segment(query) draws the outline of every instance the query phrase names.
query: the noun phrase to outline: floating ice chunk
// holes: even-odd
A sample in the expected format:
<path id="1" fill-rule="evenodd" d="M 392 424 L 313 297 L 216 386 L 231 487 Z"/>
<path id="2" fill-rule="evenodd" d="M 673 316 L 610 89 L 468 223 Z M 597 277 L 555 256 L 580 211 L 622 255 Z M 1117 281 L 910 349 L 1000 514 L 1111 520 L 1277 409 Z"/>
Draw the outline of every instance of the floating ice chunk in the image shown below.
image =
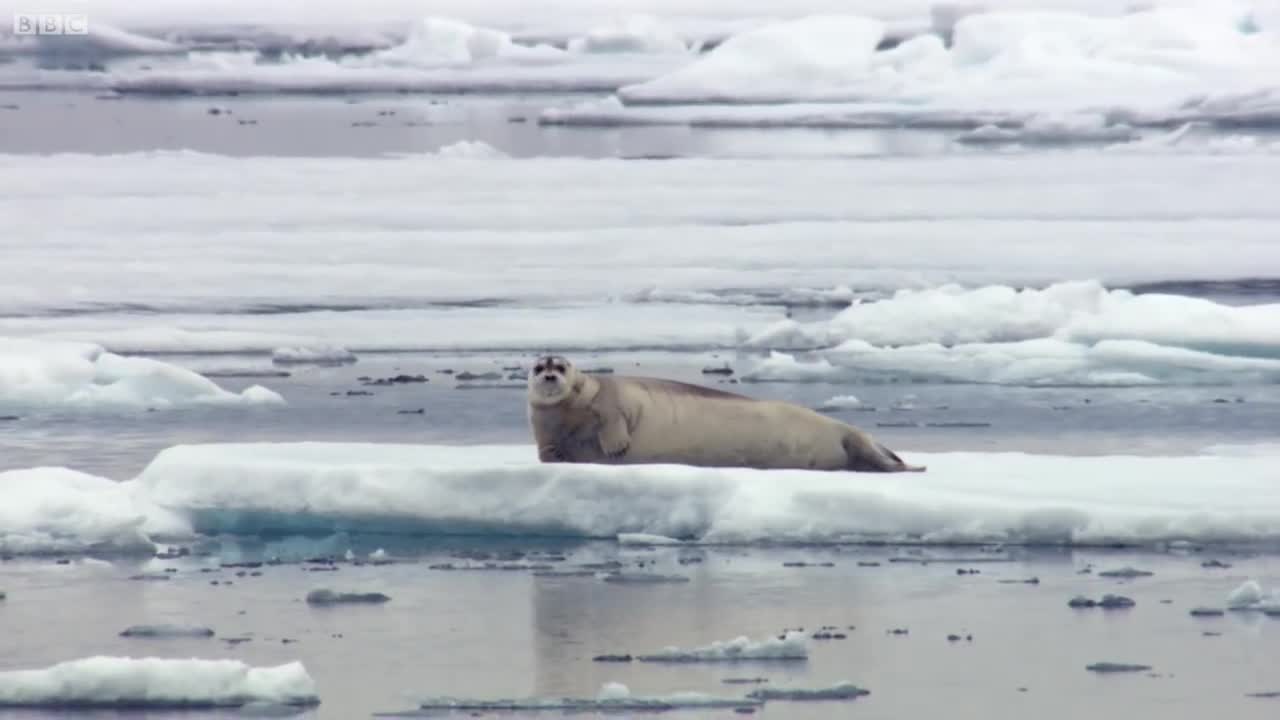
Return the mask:
<path id="1" fill-rule="evenodd" d="M 823 688 L 799 688 L 769 687 L 757 689 L 748 693 L 748 697 L 766 701 L 778 700 L 795 701 L 841 700 L 852 699 L 870 694 L 870 692 L 847 681 Z"/>
<path id="2" fill-rule="evenodd" d="M 616 584 L 629 585 L 674 584 L 689 582 L 690 578 L 681 575 L 641 572 L 618 571 L 606 574 L 601 578 L 606 582 Z"/>
<path id="3" fill-rule="evenodd" d="M 173 659 L 96 656 L 56 664 L 47 668 L 0 672 L 0 707 L 91 708 L 147 707 L 158 708 L 239 706 L 252 702 L 266 702 L 288 705 L 313 705 L 319 702 L 314 682 L 300 662 L 294 662 L 272 667 L 253 667 L 236 660 Z"/>
<path id="4" fill-rule="evenodd" d="M 278 405 L 284 402 L 280 395 L 256 385 L 239 394 L 227 391 L 212 381 L 189 370 L 153 359 L 115 355 L 95 344 L 0 338 L 0 408 L 33 407 L 67 407 L 80 409 L 169 408 L 196 405 Z"/>
<path id="5" fill-rule="evenodd" d="M 1087 665 L 1086 670 L 1099 673 L 1141 672 L 1150 670 L 1153 668 L 1147 665 L 1113 662 L 1104 661 Z"/>
<path id="6" fill-rule="evenodd" d="M 818 406 L 820 410 L 828 410 L 858 408 L 863 407 L 861 402 L 855 395 L 836 395 L 825 400 Z"/>
<path id="7" fill-rule="evenodd" d="M 861 474 L 853 484 L 846 473 L 689 467 L 680 465 L 612 466 L 538 463 L 532 445 L 449 446 L 345 443 L 175 445 L 158 454 L 136 481 L 147 500 L 188 519 L 200 532 L 221 533 L 368 531 L 407 534 L 555 535 L 615 539 L 619 533 L 638 532 L 710 542 L 900 540 L 937 543 L 979 542 L 1075 544 L 1188 540 L 1199 543 L 1280 540 L 1280 488 L 1275 484 L 1275 454 L 1192 454 L 1181 456 L 1070 456 L 978 452 L 914 453 L 908 448 L 894 448 L 930 468 L 905 484 L 891 475 Z"/>
<path id="8" fill-rule="evenodd" d="M 603 685 L 594 698 L 574 698 L 570 697 L 552 698 L 500 699 L 491 700 L 445 697 L 427 698 L 420 701 L 419 710 L 525 711 L 611 711 L 630 710 L 647 712 L 668 711 L 686 708 L 724 708 L 759 707 L 764 701 L 748 698 L 724 698 L 696 692 L 680 692 L 667 695 L 646 697 L 633 695 L 628 687 L 622 683 L 608 682 Z"/>
<path id="9" fill-rule="evenodd" d="M 434 155 L 441 157 L 471 159 L 494 159 L 510 157 L 507 154 L 482 141 L 469 141 L 463 140 L 441 147 Z"/>
<path id="10" fill-rule="evenodd" d="M 1226 604 L 1229 609 L 1243 609 L 1253 607 L 1262 603 L 1265 597 L 1263 589 L 1256 580 L 1247 580 L 1228 594 Z"/>
<path id="11" fill-rule="evenodd" d="M 753 660 L 805 660 L 809 657 L 804 632 L 790 632 L 781 637 L 769 637 L 755 642 L 744 635 L 727 641 L 717 641 L 705 646 L 687 649 L 670 646 L 656 653 L 636 656 L 638 660 L 646 662 L 727 662 Z"/>
<path id="12" fill-rule="evenodd" d="M 769 102 L 822 93 L 825 89 L 846 84 L 870 69 L 872 55 L 885 32 L 884 23 L 870 18 L 847 15 L 815 15 L 754 29 L 732 36 L 703 57 L 676 71 L 645 83 L 620 88 L 618 95 L 626 103 L 657 102 L 665 103 L 739 101 Z"/>
<path id="13" fill-rule="evenodd" d="M 328 589 L 318 589 L 307 593 L 306 603 L 314 605 L 361 604 L 380 604 L 390 601 L 390 597 L 382 593 L 376 592 L 361 593 L 357 592 L 339 592 Z"/>
<path id="14" fill-rule="evenodd" d="M 658 18 L 650 15 L 632 15 L 614 23 L 594 28 L 584 36 L 571 39 L 568 44 L 568 51 L 578 53 L 655 53 L 678 54 L 688 53 L 689 49 L 684 40 Z"/>
<path id="15" fill-rule="evenodd" d="M 149 516 L 156 517 L 157 529 L 179 532 L 184 528 L 175 528 L 176 518 L 135 494 L 135 486 L 63 468 L 44 467 L 0 472 L 0 546 L 0 554 L 98 553 L 152 554 L 156 547 L 145 531 Z"/>
<path id="16" fill-rule="evenodd" d="M 119 634 L 123 637 L 166 638 L 212 637 L 215 633 L 210 627 L 168 624 L 159 624 L 157 625 L 137 625 L 127 628 Z"/>
<path id="17" fill-rule="evenodd" d="M 606 701 L 627 699 L 631 697 L 630 689 L 624 684 L 617 682 L 606 682 L 598 692 L 596 698 L 599 701 Z"/>
<path id="18" fill-rule="evenodd" d="M 620 545 L 654 546 L 655 545 L 679 545 L 684 543 L 680 540 L 665 536 L 652 534 L 640 533 L 621 533 L 617 535 L 617 540 Z"/>
<path id="19" fill-rule="evenodd" d="M 276 364 L 321 364 L 330 365 L 355 363 L 358 359 L 354 353 L 340 346 L 297 346 L 276 348 L 272 353 L 272 362 Z"/>

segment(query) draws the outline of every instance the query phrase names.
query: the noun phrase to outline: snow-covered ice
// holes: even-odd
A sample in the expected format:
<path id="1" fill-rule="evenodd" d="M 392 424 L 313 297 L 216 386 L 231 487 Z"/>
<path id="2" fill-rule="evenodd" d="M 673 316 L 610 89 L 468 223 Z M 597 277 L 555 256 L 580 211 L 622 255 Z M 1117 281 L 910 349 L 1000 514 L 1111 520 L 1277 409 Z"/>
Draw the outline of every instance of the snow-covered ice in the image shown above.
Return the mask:
<path id="1" fill-rule="evenodd" d="M 126 357 L 107 351 L 93 343 L 57 342 L 0 336 L 0 409 L 56 407 L 88 410 L 111 409 L 161 409 L 198 405 L 282 405 L 285 400 L 278 394 L 256 384 L 239 393 L 228 392 L 211 380 L 187 369 L 151 358 Z"/>
<path id="2" fill-rule="evenodd" d="M 1199 543 L 1280 541 L 1280 519 L 1276 457 L 1268 455 L 1066 456 L 974 452 L 918 453 L 902 447 L 897 451 L 930 469 L 906 482 L 891 475 L 706 468 L 671 465 L 633 466 L 549 465 L 538 463 L 531 445 L 450 446 L 325 443 L 183 445 L 161 451 L 136 480 L 151 502 L 189 518 L 201 532 L 254 532 L 270 529 L 582 536 L 606 538 L 633 532 L 696 538 L 704 542 L 829 542 L 871 540 L 944 543 L 990 541 L 1051 544 L 1148 543 L 1181 539 Z"/>
<path id="3" fill-rule="evenodd" d="M 105 553 L 149 554 L 156 549 L 148 533 L 181 534 L 185 529 L 181 520 L 139 496 L 134 486 L 64 468 L 44 467 L 0 472 L 0 495 L 5 499 L 0 505 L 0 554 Z"/>
<path id="4" fill-rule="evenodd" d="M 803 632 L 790 632 L 781 637 L 772 636 L 757 640 L 742 636 L 730 640 L 713 642 L 707 645 L 687 649 L 671 646 L 656 652 L 638 655 L 637 659 L 646 662 L 665 662 L 678 663 L 756 661 L 770 661 L 775 660 L 798 661 L 808 659 L 808 649 Z"/>
<path id="5" fill-rule="evenodd" d="M 254 667 L 237 660 L 174 659 L 95 656 L 59 663 L 43 669 L 0 671 L 0 707 L 85 708 L 184 708 L 241 706 L 251 702 L 267 702 L 284 705 L 312 705 L 320 703 L 315 684 L 301 663 L 293 662 L 271 667 Z"/>

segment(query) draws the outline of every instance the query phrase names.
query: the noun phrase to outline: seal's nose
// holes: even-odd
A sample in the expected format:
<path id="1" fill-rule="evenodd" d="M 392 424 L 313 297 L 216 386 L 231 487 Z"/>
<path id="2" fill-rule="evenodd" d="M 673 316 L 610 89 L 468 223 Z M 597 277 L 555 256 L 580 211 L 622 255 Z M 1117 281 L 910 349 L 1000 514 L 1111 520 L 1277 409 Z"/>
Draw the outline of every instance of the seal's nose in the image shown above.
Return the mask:
<path id="1" fill-rule="evenodd" d="M 543 376 L 544 382 L 555 382 L 557 378 L 554 374 L 548 374 Z"/>

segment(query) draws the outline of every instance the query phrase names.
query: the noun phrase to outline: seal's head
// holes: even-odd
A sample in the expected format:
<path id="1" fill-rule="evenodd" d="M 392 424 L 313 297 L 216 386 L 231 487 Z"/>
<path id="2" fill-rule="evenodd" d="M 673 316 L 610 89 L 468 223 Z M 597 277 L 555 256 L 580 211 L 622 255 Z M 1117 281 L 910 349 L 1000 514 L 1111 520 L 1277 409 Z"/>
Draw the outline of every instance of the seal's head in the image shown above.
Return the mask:
<path id="1" fill-rule="evenodd" d="M 582 384 L 582 377 L 575 367 L 564 356 L 548 355 L 537 359 L 528 377 L 528 396 L 530 404 L 539 405 L 556 405 L 568 399 Z"/>

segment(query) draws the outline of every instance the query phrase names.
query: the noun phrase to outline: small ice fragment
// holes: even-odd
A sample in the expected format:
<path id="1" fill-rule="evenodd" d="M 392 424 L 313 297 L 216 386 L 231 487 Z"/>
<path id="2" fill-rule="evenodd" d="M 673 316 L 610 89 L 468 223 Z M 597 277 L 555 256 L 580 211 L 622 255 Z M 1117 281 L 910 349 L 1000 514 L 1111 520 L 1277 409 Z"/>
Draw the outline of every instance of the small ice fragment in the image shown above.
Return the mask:
<path id="1" fill-rule="evenodd" d="M 1220 617 L 1225 615 L 1225 611 L 1219 608 L 1203 607 L 1197 607 L 1190 610 L 1189 614 L 1193 617 Z"/>
<path id="2" fill-rule="evenodd" d="M 1098 606 L 1106 609 L 1127 608 L 1134 607 L 1136 604 L 1134 600 L 1125 596 L 1112 594 L 1105 594 L 1098 603 Z"/>
<path id="3" fill-rule="evenodd" d="M 157 624 L 155 625 L 134 625 L 119 633 L 121 637 L 143 637 L 152 638 L 175 637 L 212 637 L 215 633 L 211 628 L 196 626 L 187 626 L 171 624 Z"/>
<path id="4" fill-rule="evenodd" d="M 597 700 L 602 702 L 628 699 L 631 695 L 629 688 L 624 684 L 616 682 L 608 682 L 603 685 L 597 694 Z"/>
<path id="5" fill-rule="evenodd" d="M 327 589 L 319 589 L 311 592 L 306 596 L 306 603 L 316 605 L 349 604 L 375 604 L 389 601 L 390 597 L 382 593 L 373 592 L 368 593 L 337 592 Z"/>
<path id="6" fill-rule="evenodd" d="M 855 408 L 861 406 L 861 402 L 855 395 L 836 395 L 822 402 L 818 407 L 819 410 L 829 410 Z"/>
<path id="7" fill-rule="evenodd" d="M 1128 579 L 1142 577 L 1153 576 L 1153 572 L 1141 570 L 1131 567 L 1126 566 L 1115 570 L 1102 571 L 1097 574 L 1101 577 L 1114 578 L 1124 578 Z"/>
<path id="8" fill-rule="evenodd" d="M 683 576 L 641 572 L 615 572 L 605 575 L 602 579 L 606 582 L 621 584 L 647 584 L 680 583 L 689 582 L 690 578 Z"/>
<path id="9" fill-rule="evenodd" d="M 1259 604 L 1263 598 L 1263 592 L 1261 587 L 1255 580 L 1248 580 L 1232 591 L 1227 597 L 1226 604 L 1229 609 L 1242 609 Z"/>
<path id="10" fill-rule="evenodd" d="M 1138 664 L 1134 664 L 1110 662 L 1100 662 L 1086 666 L 1086 670 L 1101 673 L 1136 672 L 1151 670 L 1151 666 Z"/>
<path id="11" fill-rule="evenodd" d="M 808 689 L 802 688 L 783 688 L 773 687 L 754 690 L 746 695 L 750 698 L 769 701 L 774 700 L 806 701 L 825 700 L 837 700 L 852 699 L 871 694 L 866 690 L 858 687 L 850 682 L 842 682 L 829 687 Z"/>

